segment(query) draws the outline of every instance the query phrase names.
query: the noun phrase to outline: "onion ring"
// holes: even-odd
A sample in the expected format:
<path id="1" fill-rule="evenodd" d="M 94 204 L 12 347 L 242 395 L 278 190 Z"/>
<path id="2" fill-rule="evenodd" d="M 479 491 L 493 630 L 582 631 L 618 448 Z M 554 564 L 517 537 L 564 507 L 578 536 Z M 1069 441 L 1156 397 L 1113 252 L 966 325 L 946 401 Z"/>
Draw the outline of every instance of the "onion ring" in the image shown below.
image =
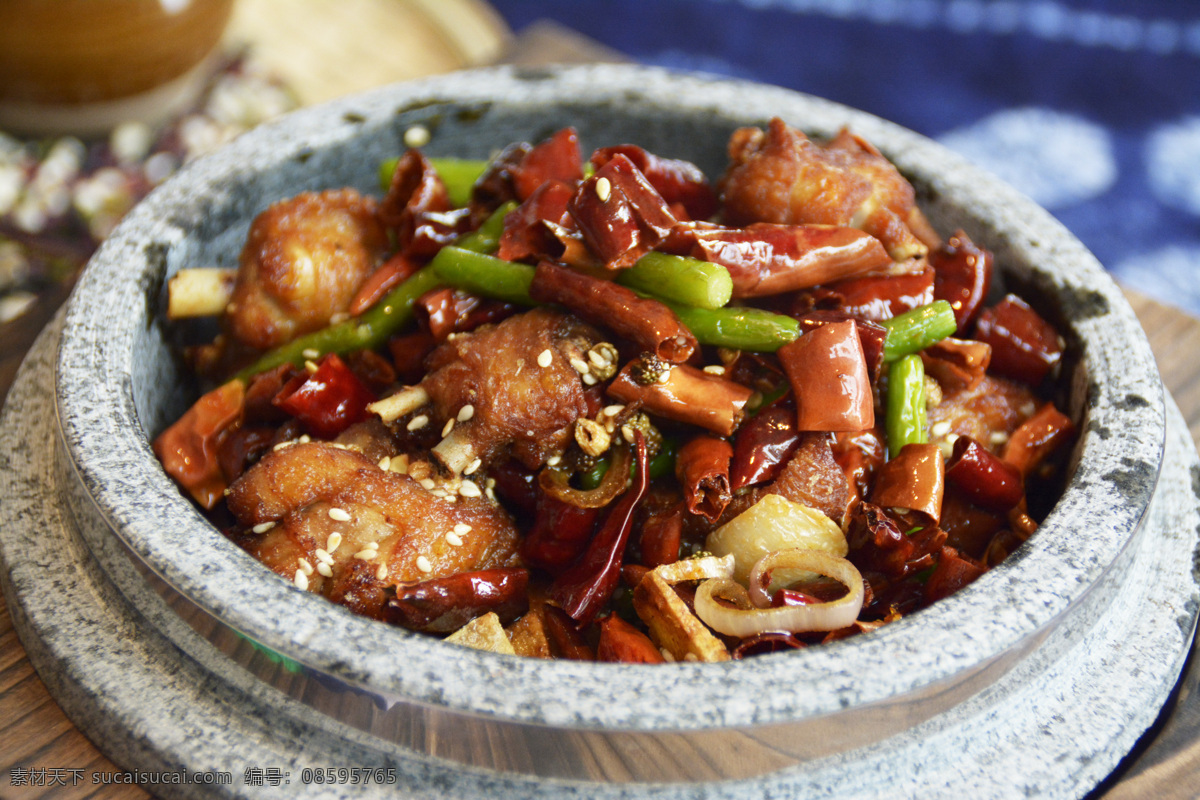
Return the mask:
<path id="1" fill-rule="evenodd" d="M 782 567 L 811 571 L 833 578 L 847 586 L 847 594 L 833 601 L 806 605 L 760 608 L 754 605 L 747 590 L 740 584 L 730 579 L 717 578 L 706 581 L 697 588 L 695 599 L 695 614 L 713 630 L 726 635 L 744 638 L 770 631 L 804 632 L 837 630 L 853 625 L 865 599 L 862 576 L 849 560 L 823 552 L 801 549 L 788 549 L 769 554 L 756 563 L 751 574 L 751 584 L 758 583 L 763 572 Z M 718 602 L 718 598 L 734 603 L 734 608 Z"/>
<path id="2" fill-rule="evenodd" d="M 548 494 L 559 500 L 581 508 L 600 508 L 609 504 L 624 490 L 629 479 L 633 456 L 630 448 L 624 445 L 622 439 L 622 443 L 615 443 L 611 450 L 613 455 L 611 463 L 600 483 L 595 489 L 589 490 L 576 489 L 570 485 L 571 471 L 560 467 L 545 467 L 539 474 L 538 478 L 541 488 Z"/>

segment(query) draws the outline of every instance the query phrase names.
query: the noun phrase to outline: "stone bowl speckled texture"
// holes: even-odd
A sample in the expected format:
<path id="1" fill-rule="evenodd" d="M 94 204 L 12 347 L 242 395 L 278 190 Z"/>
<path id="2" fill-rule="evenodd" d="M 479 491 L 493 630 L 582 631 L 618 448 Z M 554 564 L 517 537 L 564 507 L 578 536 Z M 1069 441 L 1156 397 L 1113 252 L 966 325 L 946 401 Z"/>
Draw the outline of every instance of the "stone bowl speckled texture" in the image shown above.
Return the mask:
<path id="1" fill-rule="evenodd" d="M 638 67 L 604 65 L 523 71 L 509 68 L 454 74 L 391 87 L 302 111 L 260 128 L 179 173 L 134 210 L 86 268 L 67 310 L 55 371 L 63 470 L 73 476 L 69 500 L 77 517 L 95 520 L 104 533 L 87 541 L 99 560 L 128 558 L 138 565 L 140 578 L 223 631 L 234 631 L 295 665 L 294 680 L 310 680 L 314 695 L 369 698 L 371 720 L 340 720 L 393 742 L 478 768 L 604 781 L 710 780 L 763 774 L 797 762 L 868 747 L 977 700 L 1002 676 L 1046 671 L 1102 618 L 1127 577 L 1162 463 L 1165 431 L 1163 390 L 1147 340 L 1119 290 L 1088 251 L 1046 212 L 1010 188 L 928 139 L 859 111 L 778 88 Z M 742 124 L 762 124 L 775 115 L 815 136 L 830 136 L 846 125 L 881 149 L 913 183 L 928 217 L 943 234 L 960 227 L 995 253 L 1000 279 L 1060 325 L 1072 351 L 1068 410 L 1081 429 L 1068 487 L 1040 530 L 1007 561 L 952 597 L 868 636 L 743 662 L 641 666 L 542 661 L 475 652 L 361 618 L 291 585 L 257 564 L 212 527 L 160 469 L 148 443 L 196 397 L 163 316 L 163 282 L 182 266 L 234 266 L 250 219 L 270 203 L 303 190 L 348 186 L 377 193 L 377 165 L 402 150 L 404 130 L 419 123 L 433 132 L 427 153 L 482 158 L 515 139 L 534 141 L 567 124 L 579 130 L 584 150 L 630 140 L 662 155 L 691 159 L 713 177 L 724 167 L 727 135 Z M 311 702 L 312 713 L 339 719 L 338 702 Z M 1181 628 L 1195 621 L 1194 600 L 1179 612 Z M 475 746 L 458 746 L 454 734 L 470 730 Z M 616 753 L 620 768 L 604 766 L 606 752 Z"/>

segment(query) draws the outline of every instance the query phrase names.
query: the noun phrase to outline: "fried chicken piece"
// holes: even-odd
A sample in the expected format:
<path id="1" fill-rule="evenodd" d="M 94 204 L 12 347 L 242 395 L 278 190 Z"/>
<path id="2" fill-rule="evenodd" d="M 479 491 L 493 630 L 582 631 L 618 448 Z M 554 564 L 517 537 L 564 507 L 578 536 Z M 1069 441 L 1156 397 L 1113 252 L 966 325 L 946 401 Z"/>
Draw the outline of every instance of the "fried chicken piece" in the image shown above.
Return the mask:
<path id="1" fill-rule="evenodd" d="M 384 469 L 356 451 L 318 442 L 291 445 L 268 454 L 229 488 L 228 506 L 240 525 L 235 541 L 268 568 L 312 592 L 319 593 L 366 616 L 381 618 L 387 587 L 403 582 L 450 576 L 461 572 L 516 565 L 519 534 L 510 517 L 496 502 L 461 479 L 438 485 Z"/>
<path id="2" fill-rule="evenodd" d="M 728 148 L 731 163 L 720 183 L 727 223 L 738 227 L 758 222 L 786 224 L 821 224 L 858 228 L 879 239 L 897 263 L 927 255 L 930 238 L 936 237 L 915 204 L 914 189 L 878 150 L 861 138 L 845 130 L 826 145 L 818 145 L 779 118 L 773 118 L 765 132 L 759 128 L 739 128 L 731 137 Z"/>
<path id="3" fill-rule="evenodd" d="M 263 351 L 329 324 L 332 316 L 346 311 L 363 281 L 380 265 L 388 245 L 387 233 L 378 219 L 375 201 L 349 188 L 305 193 L 276 203 L 254 218 L 241 255 L 236 285 L 226 312 L 226 326 L 236 340 Z"/>
<path id="4" fill-rule="evenodd" d="M 434 456 L 453 474 L 461 473 L 477 460 L 485 464 L 506 449 L 529 469 L 541 466 L 550 455 L 561 452 L 570 441 L 576 420 L 588 413 L 581 370 L 590 370 L 588 352 L 599 339 L 598 332 L 575 317 L 541 306 L 495 325 L 486 325 L 448 340 L 431 353 L 427 361 L 428 373 L 422 382 L 370 407 L 389 422 L 417 411 L 440 429 L 453 420 L 453 427 L 433 449 Z"/>

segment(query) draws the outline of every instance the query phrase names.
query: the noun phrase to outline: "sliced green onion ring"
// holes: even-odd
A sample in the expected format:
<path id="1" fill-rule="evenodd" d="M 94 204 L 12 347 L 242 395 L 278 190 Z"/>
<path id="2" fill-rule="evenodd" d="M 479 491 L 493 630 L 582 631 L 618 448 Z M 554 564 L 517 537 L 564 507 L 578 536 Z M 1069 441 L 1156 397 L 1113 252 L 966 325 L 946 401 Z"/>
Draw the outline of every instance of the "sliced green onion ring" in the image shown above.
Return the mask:
<path id="1" fill-rule="evenodd" d="M 733 580 L 717 578 L 700 583 L 695 596 L 696 615 L 713 630 L 726 635 L 744 638 L 771 631 L 803 632 L 808 631 L 833 631 L 851 626 L 857 618 L 864 600 L 864 584 L 860 573 L 849 560 L 823 552 L 801 549 L 789 549 L 775 552 L 763 557 L 753 568 L 750 578 L 750 585 L 761 585 L 762 573 L 781 568 L 804 570 L 821 574 L 843 583 L 849 589 L 844 596 L 829 602 L 804 605 L 761 608 L 755 605 L 745 587 Z"/>

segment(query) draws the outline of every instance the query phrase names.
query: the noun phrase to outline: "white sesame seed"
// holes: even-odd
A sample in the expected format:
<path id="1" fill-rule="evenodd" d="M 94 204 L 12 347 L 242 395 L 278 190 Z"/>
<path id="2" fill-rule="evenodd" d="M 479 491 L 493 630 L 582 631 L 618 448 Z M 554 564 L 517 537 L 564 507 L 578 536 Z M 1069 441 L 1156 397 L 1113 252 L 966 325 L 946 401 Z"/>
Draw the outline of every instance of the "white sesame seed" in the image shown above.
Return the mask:
<path id="1" fill-rule="evenodd" d="M 668 662 L 675 662 L 675 658 L 673 655 L 667 648 L 663 647 L 664 648 L 660 648 L 660 652 L 664 658 Z"/>
<path id="2" fill-rule="evenodd" d="M 423 478 L 418 482 L 422 487 L 428 491 L 435 489 L 436 484 L 434 480 L 430 478 Z"/>
<path id="3" fill-rule="evenodd" d="M 1022 415 L 1028 417 L 1033 415 L 1036 410 L 1035 402 L 1029 401 L 1022 405 L 1019 409 Z"/>
<path id="4" fill-rule="evenodd" d="M 994 431 L 989 438 L 989 442 L 994 445 L 1004 444 L 1008 441 L 1009 435 L 1002 431 Z"/>
<path id="5" fill-rule="evenodd" d="M 459 492 L 463 497 L 478 497 L 481 495 L 481 491 L 478 485 L 473 480 L 463 480 Z"/>
<path id="6" fill-rule="evenodd" d="M 314 360 L 320 358 L 320 351 L 316 349 L 312 348 L 307 348 L 302 351 L 302 355 L 305 359 L 310 360 Z"/>
<path id="7" fill-rule="evenodd" d="M 625 408 L 625 406 L 621 404 L 614 404 L 605 407 L 603 410 L 603 415 L 610 417 L 614 417 L 621 413 Z"/>
<path id="8" fill-rule="evenodd" d="M 296 441 L 299 443 L 304 444 L 311 442 L 311 438 L 308 434 L 304 434 L 299 437 Z"/>
<path id="9" fill-rule="evenodd" d="M 931 434 L 936 437 L 942 437 L 949 433 L 951 429 L 951 424 L 947 421 L 941 421 L 934 424 L 931 428 Z"/>
<path id="10" fill-rule="evenodd" d="M 354 558 L 366 561 L 373 560 L 378 554 L 377 550 L 366 548 L 355 553 Z"/>
<path id="11" fill-rule="evenodd" d="M 343 522 L 347 522 L 351 520 L 351 515 L 343 509 L 337 507 L 333 507 L 328 510 L 328 517 L 334 521 Z"/>
<path id="12" fill-rule="evenodd" d="M 427 557 L 422 555 L 416 559 L 416 565 L 419 570 L 424 573 L 428 573 L 432 571 L 432 566 Z"/>
<path id="13" fill-rule="evenodd" d="M 423 147 L 429 143 L 431 139 L 430 131 L 424 125 L 413 125 L 405 130 L 403 139 L 406 146 L 412 148 L 418 148 Z"/>
<path id="14" fill-rule="evenodd" d="M 376 578 L 381 581 L 385 580 L 388 575 L 388 566 L 385 562 L 380 564 L 380 565 L 376 572 Z"/>
<path id="15" fill-rule="evenodd" d="M 579 374 L 588 374 L 590 371 L 590 365 L 582 359 L 573 356 L 570 360 L 571 365 Z"/>
<path id="16" fill-rule="evenodd" d="M 310 374 L 315 373 L 318 369 L 318 365 L 314 361 L 310 360 L 306 360 L 304 364 L 305 370 Z"/>
<path id="17" fill-rule="evenodd" d="M 298 569 L 295 573 L 293 581 L 296 586 L 302 590 L 308 590 L 308 578 L 302 570 Z"/>
<path id="18" fill-rule="evenodd" d="M 317 564 L 316 571 L 324 577 L 331 578 L 333 574 L 331 564 L 322 561 Z"/>
<path id="19" fill-rule="evenodd" d="M 474 415 L 475 410 L 474 406 L 470 404 L 465 404 L 460 410 L 457 415 L 457 421 L 464 422 L 470 420 Z"/>
<path id="20" fill-rule="evenodd" d="M 373 550 L 378 551 L 379 547 L 378 541 L 371 541 L 366 544 L 365 547 Z"/>
<path id="21" fill-rule="evenodd" d="M 623 425 L 621 428 L 622 437 L 628 442 L 633 443 L 635 439 L 634 431 L 629 425 Z"/>
<path id="22" fill-rule="evenodd" d="M 704 373 L 720 376 L 725 375 L 725 367 L 720 365 L 708 365 L 703 368 Z"/>
<path id="23" fill-rule="evenodd" d="M 297 562 L 301 571 L 306 575 L 311 575 L 313 571 L 312 565 L 306 558 L 299 558 Z"/>
<path id="24" fill-rule="evenodd" d="M 450 532 L 445 535 L 445 540 L 451 545 L 457 547 L 462 545 L 463 541 L 459 535 L 453 532 Z"/>
<path id="25" fill-rule="evenodd" d="M 322 548 L 317 548 L 315 552 L 315 557 L 322 563 L 333 564 L 333 558 L 331 554 Z"/>
<path id="26" fill-rule="evenodd" d="M 893 507 L 890 509 L 895 515 L 902 516 L 908 514 L 911 510 L 907 508 L 903 507 Z"/>
<path id="27" fill-rule="evenodd" d="M 253 526 L 252 531 L 257 534 L 265 533 L 275 527 L 276 522 L 272 521 L 267 521 Z"/>
<path id="28" fill-rule="evenodd" d="M 607 359 L 594 349 L 588 351 L 588 359 L 594 366 L 603 368 L 610 363 Z"/>
<path id="29" fill-rule="evenodd" d="M 475 458 L 464 470 L 464 474 L 469 475 L 474 474 L 481 466 L 482 462 L 480 458 Z"/>
<path id="30" fill-rule="evenodd" d="M 444 438 L 450 434 L 453 429 L 455 425 L 456 420 L 453 418 L 447 420 L 442 430 L 441 435 Z"/>
<path id="31" fill-rule="evenodd" d="M 581 379 L 584 384 L 590 386 L 594 385 L 598 382 L 596 376 L 589 372 L 581 375 Z"/>
<path id="32" fill-rule="evenodd" d="M 544 368 L 549 367 L 553 359 L 553 355 L 550 349 L 548 348 L 540 353 L 537 358 L 537 362 L 538 366 Z"/>
<path id="33" fill-rule="evenodd" d="M 611 194 L 611 182 L 605 177 L 601 177 L 596 180 L 595 187 L 596 194 L 600 201 L 604 202 L 608 200 Z"/>
<path id="34" fill-rule="evenodd" d="M 562 456 L 557 454 L 547 459 L 546 464 L 551 467 L 559 465 L 562 461 Z"/>
<path id="35" fill-rule="evenodd" d="M 472 525 L 465 523 L 457 523 L 454 527 L 454 533 L 458 535 L 464 535 L 472 530 Z"/>
<path id="36" fill-rule="evenodd" d="M 699 660 L 697 654 L 689 652 L 684 655 L 684 662 L 696 662 Z"/>
<path id="37" fill-rule="evenodd" d="M 400 474 L 407 474 L 409 466 L 409 459 L 407 454 L 401 454 L 391 459 L 388 469 L 392 472 Z"/>
<path id="38" fill-rule="evenodd" d="M 328 537 L 325 550 L 331 554 L 337 550 L 342 541 L 342 535 L 340 532 L 334 531 Z"/>
<path id="39" fill-rule="evenodd" d="M 384 471 L 389 471 L 391 463 L 391 456 L 384 456 L 378 463 L 379 468 Z"/>
<path id="40" fill-rule="evenodd" d="M 414 431 L 423 427 L 429 423 L 429 417 L 423 414 L 415 417 L 408 423 L 406 427 L 408 431 Z"/>

